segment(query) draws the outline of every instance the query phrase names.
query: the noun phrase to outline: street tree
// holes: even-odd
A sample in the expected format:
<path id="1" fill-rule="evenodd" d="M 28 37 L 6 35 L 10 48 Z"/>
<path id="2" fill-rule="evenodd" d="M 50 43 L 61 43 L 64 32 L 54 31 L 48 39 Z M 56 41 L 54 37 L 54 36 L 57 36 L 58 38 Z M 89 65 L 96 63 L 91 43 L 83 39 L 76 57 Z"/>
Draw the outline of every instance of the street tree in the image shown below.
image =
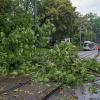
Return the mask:
<path id="1" fill-rule="evenodd" d="M 38 15 L 41 16 L 41 19 L 49 17 L 50 21 L 56 26 L 56 30 L 55 34 L 52 34 L 52 36 L 54 39 L 61 40 L 65 38 L 66 37 L 73 37 L 73 34 L 75 34 L 77 29 L 76 22 L 77 17 L 78 19 L 78 15 L 76 11 L 75 10 L 76 8 L 72 6 L 71 2 L 68 0 L 41 0 L 39 5 L 40 5 L 38 8 L 39 12 L 38 10 Z"/>

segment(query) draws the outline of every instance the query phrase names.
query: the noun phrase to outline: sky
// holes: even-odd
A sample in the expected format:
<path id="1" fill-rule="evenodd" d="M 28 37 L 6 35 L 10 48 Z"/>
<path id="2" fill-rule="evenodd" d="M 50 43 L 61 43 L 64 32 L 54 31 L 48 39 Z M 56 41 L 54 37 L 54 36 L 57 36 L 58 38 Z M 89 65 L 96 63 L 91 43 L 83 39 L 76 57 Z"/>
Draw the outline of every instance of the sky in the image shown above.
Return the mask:
<path id="1" fill-rule="evenodd" d="M 96 14 L 100 16 L 100 0 L 71 0 L 71 1 L 73 5 L 73 6 L 77 7 L 77 12 L 78 10 L 81 14 L 85 15 L 84 14 L 91 12 L 96 13 L 98 13 Z"/>

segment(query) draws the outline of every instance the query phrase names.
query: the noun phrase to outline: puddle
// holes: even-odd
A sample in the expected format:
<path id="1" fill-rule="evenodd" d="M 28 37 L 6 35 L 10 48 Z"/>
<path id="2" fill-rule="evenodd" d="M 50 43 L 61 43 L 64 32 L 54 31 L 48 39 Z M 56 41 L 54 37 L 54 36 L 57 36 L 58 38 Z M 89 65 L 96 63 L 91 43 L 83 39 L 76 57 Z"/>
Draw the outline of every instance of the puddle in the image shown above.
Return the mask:
<path id="1" fill-rule="evenodd" d="M 100 100 L 100 87 L 99 87 L 95 84 L 85 84 L 81 87 L 77 87 L 73 89 L 69 88 L 70 89 L 63 89 L 63 93 L 61 94 L 60 95 L 60 91 L 58 91 L 49 98 L 47 99 L 50 100 L 72 100 L 70 99 L 68 99 L 72 97 L 77 99 L 74 100 L 99 100 Z M 89 91 L 90 87 L 93 87 L 96 91 L 96 93 L 90 93 Z M 73 100 L 75 99 L 72 99 Z"/>
<path id="2" fill-rule="evenodd" d="M 100 95 L 99 88 L 94 85 L 90 84 L 84 84 L 84 86 L 80 88 L 75 89 L 75 93 L 78 98 L 78 100 L 100 100 Z M 90 91 L 88 90 L 93 89 L 95 90 Z M 91 94 L 91 92 L 92 92 L 92 93 Z M 94 94 L 94 92 L 95 92 L 95 93 Z"/>

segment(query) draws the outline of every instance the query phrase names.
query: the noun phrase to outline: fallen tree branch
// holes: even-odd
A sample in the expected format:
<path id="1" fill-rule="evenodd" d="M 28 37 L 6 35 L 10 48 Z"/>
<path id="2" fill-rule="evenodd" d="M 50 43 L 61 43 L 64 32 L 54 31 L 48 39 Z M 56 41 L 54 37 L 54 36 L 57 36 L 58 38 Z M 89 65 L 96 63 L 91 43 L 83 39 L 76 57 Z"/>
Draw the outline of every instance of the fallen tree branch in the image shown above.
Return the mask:
<path id="1" fill-rule="evenodd" d="M 87 69 L 100 75 L 100 72 L 97 71 L 93 69 L 89 68 L 87 68 Z"/>

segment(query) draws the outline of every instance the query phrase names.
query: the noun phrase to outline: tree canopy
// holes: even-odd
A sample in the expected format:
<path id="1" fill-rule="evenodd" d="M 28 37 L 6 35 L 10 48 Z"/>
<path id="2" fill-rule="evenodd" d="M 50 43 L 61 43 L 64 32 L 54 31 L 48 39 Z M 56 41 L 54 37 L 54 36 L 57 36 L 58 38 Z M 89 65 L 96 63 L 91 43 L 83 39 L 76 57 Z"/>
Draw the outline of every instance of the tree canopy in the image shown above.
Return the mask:
<path id="1" fill-rule="evenodd" d="M 75 10 L 76 8 L 72 6 L 71 2 L 68 0 L 41 0 L 40 5 L 38 9 L 39 11 L 38 10 L 38 15 L 42 17 L 42 18 L 46 16 L 50 16 L 50 20 L 56 27 L 56 31 L 54 35 L 53 33 L 54 37 L 55 38 L 56 38 L 60 40 L 64 38 L 65 37 L 72 37 L 77 31 L 76 20 L 78 17 L 78 15 L 76 11 Z"/>

